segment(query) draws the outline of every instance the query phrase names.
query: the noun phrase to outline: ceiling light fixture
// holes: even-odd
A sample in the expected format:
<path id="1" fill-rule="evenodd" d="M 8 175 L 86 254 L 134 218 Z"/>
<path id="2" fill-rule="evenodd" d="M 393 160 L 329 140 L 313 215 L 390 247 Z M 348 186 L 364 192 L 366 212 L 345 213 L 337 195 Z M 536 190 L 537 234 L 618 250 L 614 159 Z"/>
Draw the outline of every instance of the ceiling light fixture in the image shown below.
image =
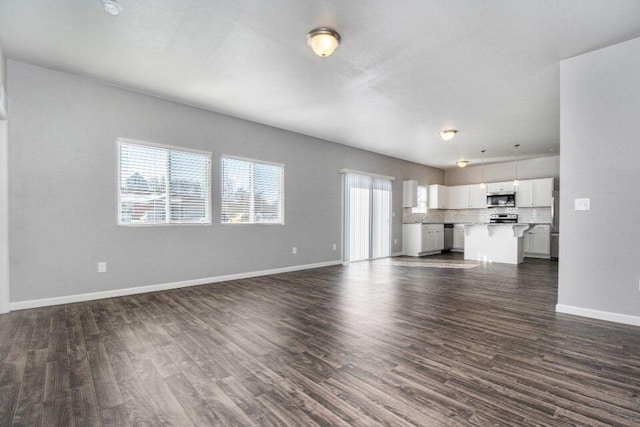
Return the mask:
<path id="1" fill-rule="evenodd" d="M 484 153 L 487 151 L 483 149 L 482 151 L 481 149 L 481 179 L 480 188 L 485 188 L 486 186 L 485 182 L 484 181 Z"/>
<path id="2" fill-rule="evenodd" d="M 447 129 L 449 130 L 444 130 L 440 132 L 440 135 L 444 141 L 450 141 L 454 138 L 458 131 L 453 129 Z"/>
<path id="3" fill-rule="evenodd" d="M 515 160 L 515 178 L 513 182 L 514 187 L 515 186 L 519 186 L 520 182 L 518 179 L 518 161 L 517 157 L 518 153 L 518 149 L 520 145 L 521 144 L 517 144 L 513 147 L 515 147 L 515 151 L 516 155 Z"/>
<path id="4" fill-rule="evenodd" d="M 331 55 L 339 45 L 341 40 L 340 35 L 335 31 L 329 28 L 322 27 L 312 30 L 307 37 L 307 41 L 312 50 L 319 56 L 323 57 L 327 57 Z"/>
<path id="5" fill-rule="evenodd" d="M 101 0 L 102 2 L 103 8 L 108 14 L 112 16 L 116 16 L 120 14 L 122 10 L 122 6 L 115 0 Z"/>
<path id="6" fill-rule="evenodd" d="M 456 162 L 456 164 L 459 168 L 463 168 L 467 166 L 469 163 L 469 161 L 464 160 L 460 160 Z"/>

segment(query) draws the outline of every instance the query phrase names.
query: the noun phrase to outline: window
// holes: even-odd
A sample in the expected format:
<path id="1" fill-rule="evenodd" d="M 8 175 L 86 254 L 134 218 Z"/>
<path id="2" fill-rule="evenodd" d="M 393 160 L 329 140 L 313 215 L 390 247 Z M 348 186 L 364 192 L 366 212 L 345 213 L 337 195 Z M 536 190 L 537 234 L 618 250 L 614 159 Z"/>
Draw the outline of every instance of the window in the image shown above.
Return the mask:
<path id="1" fill-rule="evenodd" d="M 204 224 L 211 224 L 210 207 L 211 192 L 210 187 L 211 153 L 164 146 L 142 142 L 119 139 L 118 144 L 118 221 L 120 225 Z"/>
<path id="2" fill-rule="evenodd" d="M 417 186 L 417 207 L 412 207 L 412 213 L 427 213 L 427 186 Z"/>
<path id="3" fill-rule="evenodd" d="M 283 201 L 284 191 L 284 167 L 280 165 L 227 157 L 222 157 L 222 223 L 255 224 L 284 224 L 284 205 Z"/>

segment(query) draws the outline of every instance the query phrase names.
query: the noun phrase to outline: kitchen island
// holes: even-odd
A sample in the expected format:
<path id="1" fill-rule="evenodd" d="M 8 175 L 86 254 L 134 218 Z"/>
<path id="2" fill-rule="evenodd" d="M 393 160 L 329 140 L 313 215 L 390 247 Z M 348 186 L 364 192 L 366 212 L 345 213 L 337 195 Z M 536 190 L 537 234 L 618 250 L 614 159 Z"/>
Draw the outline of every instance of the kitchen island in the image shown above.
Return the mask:
<path id="1" fill-rule="evenodd" d="M 524 259 L 524 233 L 530 226 L 530 224 L 516 223 L 480 223 L 465 225 L 464 260 L 470 260 L 516 264 L 522 263 Z"/>

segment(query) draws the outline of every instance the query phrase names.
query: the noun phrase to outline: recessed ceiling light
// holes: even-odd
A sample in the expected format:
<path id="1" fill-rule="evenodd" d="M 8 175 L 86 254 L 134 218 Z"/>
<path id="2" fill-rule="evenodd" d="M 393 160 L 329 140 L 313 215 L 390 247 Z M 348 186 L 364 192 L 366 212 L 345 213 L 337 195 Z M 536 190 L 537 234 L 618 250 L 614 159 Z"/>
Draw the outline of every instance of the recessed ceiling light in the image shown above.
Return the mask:
<path id="1" fill-rule="evenodd" d="M 460 160 L 456 162 L 456 164 L 459 168 L 463 168 L 467 166 L 469 163 L 469 161 L 464 160 Z"/>
<path id="2" fill-rule="evenodd" d="M 122 6 L 115 0 L 102 0 L 102 4 L 104 9 L 109 15 L 116 16 L 120 14 L 122 10 Z"/>
<path id="3" fill-rule="evenodd" d="M 440 135 L 444 141 L 450 141 L 454 138 L 458 131 L 453 129 L 448 129 L 440 132 Z"/>
<path id="4" fill-rule="evenodd" d="M 308 35 L 307 40 L 309 45 L 314 52 L 319 56 L 326 57 L 331 55 L 339 45 L 341 39 L 339 33 L 329 28 L 323 27 L 312 30 Z"/>

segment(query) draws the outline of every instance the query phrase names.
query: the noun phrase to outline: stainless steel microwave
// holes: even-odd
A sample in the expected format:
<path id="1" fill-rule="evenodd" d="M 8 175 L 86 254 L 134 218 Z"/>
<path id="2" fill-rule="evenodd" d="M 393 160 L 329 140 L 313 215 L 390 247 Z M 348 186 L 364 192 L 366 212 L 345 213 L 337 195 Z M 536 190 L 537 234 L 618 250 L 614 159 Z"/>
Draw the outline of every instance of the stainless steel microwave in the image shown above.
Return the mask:
<path id="1" fill-rule="evenodd" d="M 491 193 L 487 194 L 487 207 L 491 208 L 500 207 L 516 207 L 515 198 L 515 192 L 501 192 L 499 193 Z"/>

